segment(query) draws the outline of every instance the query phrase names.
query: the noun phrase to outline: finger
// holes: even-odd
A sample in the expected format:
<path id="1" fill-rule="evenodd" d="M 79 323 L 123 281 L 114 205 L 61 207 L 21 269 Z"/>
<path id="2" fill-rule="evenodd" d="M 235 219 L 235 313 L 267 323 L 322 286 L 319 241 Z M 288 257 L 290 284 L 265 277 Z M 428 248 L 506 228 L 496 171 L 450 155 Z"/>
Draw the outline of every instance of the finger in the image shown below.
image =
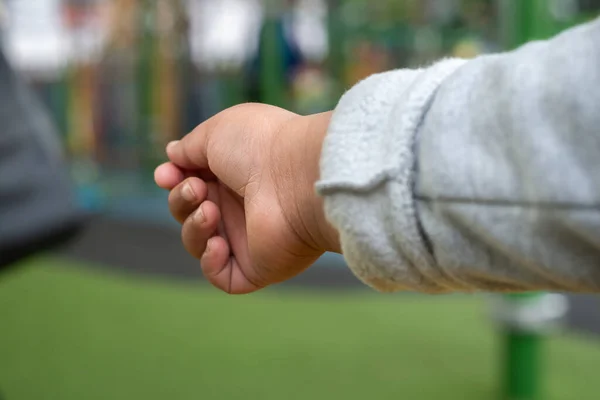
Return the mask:
<path id="1" fill-rule="evenodd" d="M 206 183 L 198 178 L 188 178 L 176 187 L 170 192 L 168 202 L 170 211 L 172 215 L 179 223 L 183 223 L 198 207 L 207 198 L 208 190 Z"/>
<path id="2" fill-rule="evenodd" d="M 179 184 L 185 179 L 185 172 L 174 164 L 170 162 L 167 162 L 157 167 L 154 173 L 154 178 L 157 185 L 162 189 L 171 190 Z"/>
<path id="3" fill-rule="evenodd" d="M 193 170 L 200 169 L 209 169 L 207 154 L 207 148 L 210 128 L 214 125 L 216 116 L 212 118 L 201 124 L 190 133 L 180 140 L 169 143 L 166 150 L 169 160 L 178 166 L 182 168 Z"/>
<path id="4" fill-rule="evenodd" d="M 161 165 L 155 169 L 154 177 L 157 184 L 160 187 L 167 190 L 171 190 L 181 183 L 185 179 L 191 177 L 197 177 L 204 181 L 216 181 L 217 179 L 215 175 L 208 170 L 188 170 L 180 168 L 171 162 L 168 162 Z"/>
<path id="5" fill-rule="evenodd" d="M 222 236 L 214 236 L 208 240 L 206 249 L 200 261 L 202 271 L 206 279 L 212 284 L 222 290 L 227 291 L 226 289 L 228 285 L 223 285 L 223 282 L 227 280 L 230 272 L 227 269 L 230 264 L 231 257 L 228 242 Z"/>
<path id="6" fill-rule="evenodd" d="M 182 228 L 182 241 L 186 250 L 195 258 L 200 259 L 205 251 L 207 242 L 215 233 L 221 218 L 220 211 L 216 204 L 209 201 L 206 201 L 199 206 L 197 210 L 186 219 Z"/>
<path id="7" fill-rule="evenodd" d="M 220 197 L 220 191 L 222 186 L 217 183 L 213 182 L 207 182 L 208 191 L 207 200 L 212 203 L 216 204 L 220 211 L 222 210 L 222 206 Z M 223 216 L 221 212 L 220 218 L 221 217 L 219 222 L 217 226 L 217 230 L 216 234 L 223 237 L 227 242 L 228 240 L 224 227 Z"/>
<path id="8" fill-rule="evenodd" d="M 203 273 L 206 278 L 212 285 L 225 292 L 231 294 L 246 294 L 255 292 L 263 288 L 255 284 L 247 278 L 237 263 L 236 259 L 230 256 L 230 249 L 226 240 L 220 236 L 216 236 L 211 238 L 208 242 L 207 248 L 201 260 L 201 265 Z"/>

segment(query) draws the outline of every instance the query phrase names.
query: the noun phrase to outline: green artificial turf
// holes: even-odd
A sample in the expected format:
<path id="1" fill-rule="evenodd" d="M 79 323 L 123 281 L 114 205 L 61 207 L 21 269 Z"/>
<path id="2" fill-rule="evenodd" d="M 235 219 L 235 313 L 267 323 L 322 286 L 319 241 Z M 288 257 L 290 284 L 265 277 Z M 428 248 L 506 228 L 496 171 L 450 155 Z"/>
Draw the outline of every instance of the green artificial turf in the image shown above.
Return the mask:
<path id="1" fill-rule="evenodd" d="M 38 260 L 32 265 L 0 278 L 0 390 L 7 400 L 60 400 L 245 399 L 273 400 L 294 399 L 450 399 L 465 400 L 497 399 L 498 357 L 494 333 L 486 318 L 485 305 L 480 298 L 462 297 L 383 296 L 364 291 L 345 293 L 324 293 L 275 290 L 253 296 L 229 297 L 197 284 L 177 284 L 127 277 L 104 275 L 56 260 Z M 547 346 L 547 399 L 598 399 L 600 381 L 597 377 L 600 360 L 600 345 L 577 337 L 551 339 Z"/>

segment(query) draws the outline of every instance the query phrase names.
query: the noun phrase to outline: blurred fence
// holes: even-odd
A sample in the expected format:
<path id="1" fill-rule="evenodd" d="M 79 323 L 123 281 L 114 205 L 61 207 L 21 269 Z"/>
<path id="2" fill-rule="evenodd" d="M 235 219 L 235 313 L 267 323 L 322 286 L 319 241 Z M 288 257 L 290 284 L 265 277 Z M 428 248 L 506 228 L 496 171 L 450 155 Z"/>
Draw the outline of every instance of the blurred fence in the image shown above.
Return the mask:
<path id="1" fill-rule="evenodd" d="M 514 46 L 536 31 L 542 38 L 597 14 L 600 1 L 587 0 L 426 0 L 310 0 L 262 2 L 258 0 L 76 0 L 4 0 L 10 21 L 4 41 L 16 63 L 28 76 L 48 105 L 63 135 L 84 204 L 88 207 L 120 213 L 127 217 L 158 218 L 165 213 L 164 194 L 153 188 L 151 171 L 164 158 L 164 146 L 221 109 L 246 100 L 264 101 L 288 107 L 300 112 L 315 112 L 330 108 L 343 90 L 370 74 L 391 68 L 421 65 L 446 55 L 469 57 Z M 46 21 L 48 32 L 26 42 L 13 33 L 17 25 L 24 26 L 36 14 L 39 18 L 31 23 L 39 31 L 41 21 Z M 35 53 L 36 45 L 55 51 L 47 61 L 30 66 L 21 48 Z M 51 34 L 57 37 L 54 47 L 40 39 Z M 298 60 L 292 57 L 294 48 L 298 50 Z"/>

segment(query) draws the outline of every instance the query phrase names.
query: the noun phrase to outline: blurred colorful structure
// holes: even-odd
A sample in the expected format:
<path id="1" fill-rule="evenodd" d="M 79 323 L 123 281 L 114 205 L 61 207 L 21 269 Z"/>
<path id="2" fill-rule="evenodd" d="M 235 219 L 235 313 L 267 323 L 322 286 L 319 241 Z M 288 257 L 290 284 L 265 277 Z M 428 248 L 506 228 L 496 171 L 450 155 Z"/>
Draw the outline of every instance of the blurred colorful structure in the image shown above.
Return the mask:
<path id="1" fill-rule="evenodd" d="M 119 178 L 124 171 L 149 178 L 148 173 L 162 159 L 161 149 L 171 140 L 176 139 L 184 129 L 187 80 L 188 55 L 186 45 L 187 38 L 186 17 L 180 1 L 154 1 L 115 0 L 111 1 L 67 1 L 63 3 L 66 26 L 74 39 L 74 54 L 63 77 L 66 95 L 64 108 L 68 148 L 73 159 L 76 177 L 89 194 L 90 182 L 100 187 L 99 195 L 115 187 L 117 183 L 104 187 L 94 172 L 100 166 L 106 178 L 111 178 L 114 171 Z M 103 40 L 85 42 L 85 33 Z M 83 199 L 89 204 L 91 197 L 87 196 Z"/>
<path id="2" fill-rule="evenodd" d="M 58 10 L 64 62 L 55 62 L 53 75 L 32 75 L 55 115 L 73 162 L 74 175 L 81 189 L 82 201 L 91 209 L 112 211 L 121 204 L 129 204 L 123 215 L 138 212 L 157 215 L 151 204 L 163 201 L 162 194 L 154 191 L 151 180 L 152 169 L 162 160 L 165 143 L 179 137 L 218 110 L 249 99 L 249 86 L 255 86 L 253 100 L 289 107 L 301 113 L 316 112 L 331 108 L 344 90 L 366 76 L 389 68 L 422 65 L 446 55 L 466 57 L 514 46 L 536 37 L 546 37 L 593 14 L 598 3 L 590 0 L 386 0 L 375 2 L 364 0 L 318 0 L 225 2 L 218 6 L 205 0 L 44 0 Z M 210 63 L 202 63 L 208 52 L 194 53 L 198 36 L 212 20 L 232 24 L 253 26 L 233 35 L 233 26 L 211 26 L 208 37 L 225 45 L 237 37 L 240 55 L 218 58 Z M 306 39 L 317 40 L 325 35 L 325 44 L 320 51 L 307 51 Z M 210 12 L 223 14 L 226 18 L 197 17 Z M 22 1 L 7 1 L 8 8 L 24 7 Z M 243 71 L 247 65 L 259 66 L 251 75 Z M 300 22 L 311 18 L 313 25 L 299 29 Z M 147 212 L 139 203 L 149 205 Z"/>
<path id="3" fill-rule="evenodd" d="M 187 12 L 180 0 L 65 0 L 52 2 L 48 8 L 57 15 L 60 26 L 64 62 L 63 67 L 50 76 L 29 74 L 44 96 L 64 137 L 65 145 L 72 162 L 72 170 L 84 206 L 94 211 L 103 211 L 132 196 L 143 198 L 151 192 L 151 170 L 162 160 L 164 146 L 192 127 L 187 121 L 198 119 L 190 116 L 192 100 L 191 70 L 188 41 Z M 15 2 L 8 6 L 23 7 Z"/>

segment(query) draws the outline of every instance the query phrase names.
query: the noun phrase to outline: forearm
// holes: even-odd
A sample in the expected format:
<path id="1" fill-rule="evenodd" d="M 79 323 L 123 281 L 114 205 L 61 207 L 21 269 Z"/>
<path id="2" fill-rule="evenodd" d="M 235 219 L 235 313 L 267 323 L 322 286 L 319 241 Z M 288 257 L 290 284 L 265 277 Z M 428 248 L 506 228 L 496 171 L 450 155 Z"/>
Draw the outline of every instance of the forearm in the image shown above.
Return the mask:
<path id="1" fill-rule="evenodd" d="M 418 214 L 432 247 L 438 267 L 444 269 L 453 288 L 493 290 L 562 290 L 587 292 L 600 290 L 600 182 L 598 175 L 600 168 L 600 93 L 590 89 L 600 86 L 600 21 L 572 30 L 550 41 L 529 44 L 516 52 L 474 60 L 459 70 L 441 86 L 418 134 L 417 174 L 415 189 Z"/>
<path id="2" fill-rule="evenodd" d="M 599 139 L 600 94 L 592 89 L 600 86 L 600 21 L 568 33 L 550 42 L 530 45 L 514 53 L 484 57 L 465 63 L 449 60 L 423 71 L 396 71 L 371 78 L 350 91 L 336 109 L 323 152 L 322 179 L 318 186 L 325 199 L 327 215 L 340 232 L 344 253 L 353 271 L 364 281 L 382 291 L 411 290 L 430 292 L 486 290 L 491 291 L 537 290 L 600 291 L 600 224 Z"/>

